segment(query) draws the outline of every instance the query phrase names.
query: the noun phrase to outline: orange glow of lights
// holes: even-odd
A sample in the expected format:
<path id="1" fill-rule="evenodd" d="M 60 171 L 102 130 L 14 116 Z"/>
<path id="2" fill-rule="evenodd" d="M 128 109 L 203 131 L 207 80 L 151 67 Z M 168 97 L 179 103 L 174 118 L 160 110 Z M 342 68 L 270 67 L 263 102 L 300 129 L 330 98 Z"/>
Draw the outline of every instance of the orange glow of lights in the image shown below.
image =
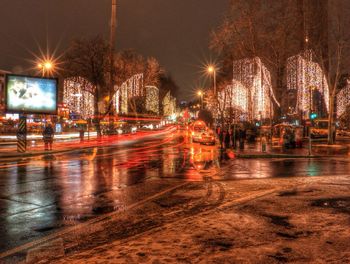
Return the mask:
<path id="1" fill-rule="evenodd" d="M 209 73 L 213 73 L 215 70 L 214 66 L 210 65 L 209 67 L 208 65 L 208 71 Z"/>

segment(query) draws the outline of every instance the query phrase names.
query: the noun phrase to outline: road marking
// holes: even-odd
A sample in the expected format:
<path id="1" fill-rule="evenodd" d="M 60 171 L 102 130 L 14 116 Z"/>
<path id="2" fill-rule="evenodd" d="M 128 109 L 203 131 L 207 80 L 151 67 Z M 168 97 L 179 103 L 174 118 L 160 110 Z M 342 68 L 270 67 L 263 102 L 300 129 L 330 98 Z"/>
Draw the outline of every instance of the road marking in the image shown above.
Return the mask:
<path id="1" fill-rule="evenodd" d="M 30 249 L 34 247 L 47 242 L 51 240 L 56 239 L 61 236 L 74 231 L 78 230 L 87 226 L 98 222 L 107 221 L 112 217 L 120 213 L 120 210 L 115 212 L 109 213 L 95 218 L 78 225 L 70 227 L 65 228 L 62 230 L 44 237 L 25 244 L 14 248 L 4 252 L 0 254 L 0 259 L 7 257 L 19 252 Z M 125 207 L 124 210 L 130 210 L 135 208 L 145 203 L 153 200 L 169 192 L 171 192 L 177 189 L 189 184 L 189 182 L 182 182 L 182 183 L 162 191 L 156 194 L 146 198 L 142 200 Z"/>

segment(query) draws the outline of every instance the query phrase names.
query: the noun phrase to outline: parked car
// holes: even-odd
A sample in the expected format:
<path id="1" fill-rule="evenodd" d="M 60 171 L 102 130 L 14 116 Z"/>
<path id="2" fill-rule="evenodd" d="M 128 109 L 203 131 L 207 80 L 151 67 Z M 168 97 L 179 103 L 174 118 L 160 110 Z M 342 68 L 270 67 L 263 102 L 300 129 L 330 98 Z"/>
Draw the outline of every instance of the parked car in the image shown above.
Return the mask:
<path id="1" fill-rule="evenodd" d="M 211 145 L 215 145 L 215 136 L 213 132 L 212 131 L 208 131 L 203 133 L 202 134 L 200 140 L 199 138 L 199 142 L 200 144 Z"/>
<path id="2" fill-rule="evenodd" d="M 337 130 L 337 135 L 342 136 L 344 136 L 349 137 L 350 135 L 350 131 L 348 130 Z"/>
<path id="3" fill-rule="evenodd" d="M 311 138 L 328 138 L 328 123 L 329 125 L 328 119 L 316 119 L 318 120 L 314 120 L 314 123 L 312 127 L 310 128 Z M 333 138 L 335 141 L 336 135 L 336 127 L 333 127 Z"/>

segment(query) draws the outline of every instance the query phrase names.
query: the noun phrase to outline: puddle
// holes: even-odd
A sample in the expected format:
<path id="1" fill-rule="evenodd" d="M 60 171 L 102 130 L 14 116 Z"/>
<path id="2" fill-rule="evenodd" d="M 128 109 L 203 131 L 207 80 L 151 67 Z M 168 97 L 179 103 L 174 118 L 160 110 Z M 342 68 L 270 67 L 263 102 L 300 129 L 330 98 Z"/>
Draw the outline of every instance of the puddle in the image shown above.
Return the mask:
<path id="1" fill-rule="evenodd" d="M 221 251 L 225 251 L 230 249 L 233 247 L 233 243 L 230 239 L 226 238 L 222 238 L 218 237 L 219 238 L 210 238 L 201 242 L 205 245 L 206 249 L 208 247 L 220 250 Z"/>
<path id="2" fill-rule="evenodd" d="M 109 213 L 117 210 L 116 209 L 114 206 L 107 206 L 109 205 L 105 206 L 94 207 L 92 210 L 93 213 L 98 215 L 103 214 Z"/>
<path id="3" fill-rule="evenodd" d="M 265 217 L 269 218 L 272 224 L 289 228 L 293 227 L 289 222 L 289 217 L 287 216 L 270 215 L 262 215 Z"/>
<path id="4" fill-rule="evenodd" d="M 57 226 L 47 226 L 35 228 L 33 230 L 37 232 L 46 232 L 59 228 L 59 226 L 55 225 Z"/>
<path id="5" fill-rule="evenodd" d="M 277 195 L 281 197 L 288 196 L 295 196 L 297 195 L 297 191 L 295 190 L 290 190 L 292 191 L 287 191 L 281 192 Z"/>
<path id="6" fill-rule="evenodd" d="M 172 195 L 172 196 L 159 199 L 155 200 L 154 203 L 155 203 L 161 207 L 166 208 L 168 208 L 183 204 L 184 204 L 194 200 L 192 199 L 194 198 L 177 195 Z"/>
<path id="7" fill-rule="evenodd" d="M 326 198 L 314 200 L 311 204 L 311 206 L 326 208 L 331 208 L 336 210 L 342 213 L 345 213 L 350 214 L 350 197 L 339 197 L 335 198 Z"/>

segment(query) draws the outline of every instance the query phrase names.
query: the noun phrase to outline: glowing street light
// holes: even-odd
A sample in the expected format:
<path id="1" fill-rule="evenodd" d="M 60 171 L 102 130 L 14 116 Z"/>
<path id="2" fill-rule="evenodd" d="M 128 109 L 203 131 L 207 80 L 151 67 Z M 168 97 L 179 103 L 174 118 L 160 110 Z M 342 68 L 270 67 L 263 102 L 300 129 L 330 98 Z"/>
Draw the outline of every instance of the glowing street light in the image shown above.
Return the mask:
<path id="1" fill-rule="evenodd" d="M 48 61 L 47 63 L 46 61 L 44 65 L 45 69 L 49 70 L 53 67 L 52 63 Z"/>
<path id="2" fill-rule="evenodd" d="M 42 76 L 45 76 L 45 72 L 51 72 L 53 70 L 54 66 L 52 62 L 47 60 L 48 61 L 44 61 L 37 64 L 38 70 L 39 68 L 42 72 Z"/>

